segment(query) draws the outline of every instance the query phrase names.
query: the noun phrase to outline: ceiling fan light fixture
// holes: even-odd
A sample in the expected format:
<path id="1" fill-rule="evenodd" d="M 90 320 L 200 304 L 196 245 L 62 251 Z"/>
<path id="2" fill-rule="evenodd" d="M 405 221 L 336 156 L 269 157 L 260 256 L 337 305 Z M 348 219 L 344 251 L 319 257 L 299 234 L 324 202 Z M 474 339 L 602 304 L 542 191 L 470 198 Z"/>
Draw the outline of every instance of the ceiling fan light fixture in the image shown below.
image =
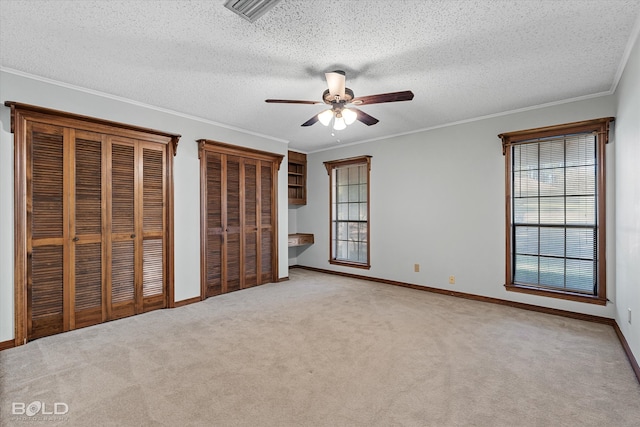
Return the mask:
<path id="1" fill-rule="evenodd" d="M 340 116 L 341 117 L 336 116 L 333 127 L 334 130 L 341 130 L 345 129 L 347 125 L 344 118 Z"/>
<path id="2" fill-rule="evenodd" d="M 347 125 L 354 123 L 357 118 L 357 113 L 351 109 L 345 108 L 342 111 L 342 117 L 343 117 L 346 124 Z"/>
<path id="3" fill-rule="evenodd" d="M 344 71 L 337 70 L 330 72 L 324 74 L 329 88 L 323 92 L 322 99 L 324 103 L 330 106 L 329 109 L 315 115 L 301 125 L 303 127 L 311 126 L 319 121 L 325 126 L 329 126 L 333 117 L 333 130 L 343 130 L 357 120 L 368 126 L 374 125 L 380 121 L 372 116 L 357 108 L 345 108 L 352 103 L 357 106 L 364 105 L 385 103 L 412 100 L 414 96 L 413 92 L 409 91 L 392 92 L 355 98 L 352 90 L 344 86 L 345 82 L 345 75 Z M 315 101 L 276 99 L 266 99 L 265 102 L 270 103 L 309 104 L 315 104 L 320 103 Z"/>
<path id="4" fill-rule="evenodd" d="M 318 114 L 318 118 L 321 123 L 325 126 L 328 126 L 331 121 L 333 117 L 333 113 L 332 109 L 328 109 Z"/>

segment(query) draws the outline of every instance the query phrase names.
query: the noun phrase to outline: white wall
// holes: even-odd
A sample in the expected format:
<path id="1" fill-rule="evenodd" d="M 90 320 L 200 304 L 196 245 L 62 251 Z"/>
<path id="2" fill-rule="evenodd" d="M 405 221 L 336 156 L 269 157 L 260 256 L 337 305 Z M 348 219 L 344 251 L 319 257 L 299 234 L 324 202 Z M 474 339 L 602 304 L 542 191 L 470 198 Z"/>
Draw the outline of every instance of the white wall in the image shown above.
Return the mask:
<path id="1" fill-rule="evenodd" d="M 288 210 L 288 225 L 289 233 L 297 233 L 297 208 L 290 206 Z M 296 265 L 297 261 L 298 249 L 295 247 L 288 247 L 288 266 Z"/>
<path id="2" fill-rule="evenodd" d="M 485 119 L 397 137 L 308 154 L 308 205 L 297 213 L 297 229 L 315 233 L 315 244 L 297 257 L 298 264 L 302 265 L 422 285 L 606 317 L 614 318 L 614 305 L 601 306 L 506 291 L 504 287 L 505 253 L 505 194 L 504 159 L 498 134 L 506 132 L 615 115 L 615 97 L 610 95 Z M 367 270 L 329 265 L 328 202 L 328 176 L 322 162 L 359 155 L 372 155 L 371 186 L 371 269 Z M 614 263 L 610 262 L 608 272 L 608 298 L 615 302 Z M 608 212 L 611 226 L 614 218 L 613 186 L 609 182 Z M 613 259 L 614 231 L 608 234 L 608 259 Z M 607 149 L 609 170 L 613 172 L 613 141 Z M 455 285 L 448 284 L 450 274 L 456 277 Z M 413 272 L 415 263 L 420 264 L 420 273 Z"/>
<path id="3" fill-rule="evenodd" d="M 175 133 L 182 134 L 174 161 L 175 229 L 175 300 L 178 301 L 198 296 L 200 291 L 199 216 L 199 164 L 196 139 L 205 138 L 287 155 L 287 143 L 231 129 L 209 122 L 134 103 L 119 99 L 17 74 L 0 69 L 0 102 L 15 101 Z M 0 110 L 1 127 L 0 132 L 0 342 L 12 339 L 14 335 L 13 264 L 13 136 L 10 132 L 10 109 L 2 106 Z M 287 180 L 286 156 L 279 171 L 278 204 L 278 219 L 279 277 L 288 277 L 287 242 L 288 227 Z"/>
<path id="4" fill-rule="evenodd" d="M 616 167 L 615 171 L 616 187 L 616 273 L 617 284 L 616 320 L 637 360 L 640 361 L 640 39 L 637 39 L 616 92 L 617 102 L 617 116 L 615 124 L 616 146 Z M 628 309 L 632 309 L 632 324 L 628 323 Z"/>

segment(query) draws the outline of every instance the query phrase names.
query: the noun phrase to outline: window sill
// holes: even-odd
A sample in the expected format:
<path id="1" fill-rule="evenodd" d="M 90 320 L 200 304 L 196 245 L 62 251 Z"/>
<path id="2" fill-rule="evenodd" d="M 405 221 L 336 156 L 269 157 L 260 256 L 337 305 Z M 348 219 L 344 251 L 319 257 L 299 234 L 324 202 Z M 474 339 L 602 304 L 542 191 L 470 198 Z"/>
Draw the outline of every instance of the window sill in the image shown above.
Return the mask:
<path id="1" fill-rule="evenodd" d="M 533 285 L 517 284 L 509 284 L 504 286 L 508 292 L 509 291 L 524 293 L 561 299 L 585 303 L 600 305 L 606 305 L 607 301 L 605 297 L 595 296 L 552 289 Z"/>
<path id="2" fill-rule="evenodd" d="M 333 259 L 332 259 L 328 261 L 330 264 L 356 268 L 365 269 L 370 269 L 371 267 L 369 264 L 352 262 Z"/>

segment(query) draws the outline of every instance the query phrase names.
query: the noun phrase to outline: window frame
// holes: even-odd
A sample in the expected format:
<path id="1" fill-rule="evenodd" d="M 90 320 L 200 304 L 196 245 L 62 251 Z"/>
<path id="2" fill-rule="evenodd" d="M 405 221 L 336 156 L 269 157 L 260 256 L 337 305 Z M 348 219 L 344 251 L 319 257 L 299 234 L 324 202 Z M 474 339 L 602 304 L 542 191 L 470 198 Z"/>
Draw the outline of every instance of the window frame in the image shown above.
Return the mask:
<path id="1" fill-rule="evenodd" d="M 506 290 L 600 305 L 606 305 L 607 301 L 606 284 L 606 163 L 605 148 L 609 140 L 610 123 L 615 120 L 614 116 L 596 119 L 525 130 L 504 133 L 497 135 L 502 141 L 503 154 L 505 158 L 505 286 Z M 512 191 L 513 184 L 512 177 L 512 147 L 523 144 L 541 142 L 549 138 L 586 133 L 596 134 L 596 148 L 595 152 L 596 172 L 596 243 L 597 247 L 596 258 L 597 273 L 596 278 L 596 288 L 593 295 L 561 289 L 557 289 L 534 284 L 520 283 L 514 281 L 513 263 L 514 249 L 512 215 L 513 196 Z"/>
<path id="2" fill-rule="evenodd" d="M 329 264 L 338 265 L 364 269 L 371 269 L 370 258 L 370 228 L 370 216 L 371 160 L 372 156 L 367 155 L 349 158 L 324 162 L 325 167 L 329 176 Z M 341 259 L 338 260 L 334 245 L 334 240 L 333 223 L 338 219 L 334 219 L 332 203 L 334 195 L 334 170 L 343 167 L 353 165 L 366 165 L 367 175 L 367 239 L 366 243 L 367 253 L 367 258 L 366 262 L 359 262 Z"/>

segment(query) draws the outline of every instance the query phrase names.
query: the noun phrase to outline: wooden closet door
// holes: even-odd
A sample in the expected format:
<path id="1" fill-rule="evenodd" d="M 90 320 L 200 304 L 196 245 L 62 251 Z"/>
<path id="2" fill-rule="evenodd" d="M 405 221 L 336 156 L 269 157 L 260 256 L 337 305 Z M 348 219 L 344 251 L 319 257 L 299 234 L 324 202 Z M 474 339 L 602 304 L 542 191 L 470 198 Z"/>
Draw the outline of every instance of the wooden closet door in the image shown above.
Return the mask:
<path id="1" fill-rule="evenodd" d="M 258 261 L 259 257 L 258 234 L 258 218 L 259 214 L 258 209 L 259 205 L 258 196 L 259 183 L 258 178 L 258 161 L 249 159 L 244 159 L 243 166 L 243 188 L 244 192 L 242 209 L 243 215 L 242 233 L 243 245 L 242 268 L 243 288 L 255 286 L 261 283 L 258 277 Z"/>
<path id="2" fill-rule="evenodd" d="M 166 152 L 164 148 L 152 143 L 139 143 L 141 159 L 142 211 L 141 231 L 142 247 L 142 311 L 148 311 L 154 309 L 166 307 L 165 272 L 165 260 L 164 245 L 166 237 L 165 232 L 165 198 L 166 190 L 165 186 Z"/>
<path id="3" fill-rule="evenodd" d="M 226 167 L 226 208 L 222 214 L 226 216 L 225 225 L 225 235 L 223 257 L 223 293 L 235 291 L 241 289 L 241 230 L 242 226 L 241 203 L 241 171 L 242 161 L 240 157 L 227 156 Z"/>
<path id="4" fill-rule="evenodd" d="M 274 225 L 277 218 L 274 217 L 275 207 L 275 201 L 274 194 L 275 190 L 274 177 L 274 170 L 272 162 L 260 161 L 260 228 L 259 232 L 260 242 L 260 283 L 266 283 L 276 281 L 275 273 L 276 269 L 275 264 L 277 261 L 273 253 L 276 253 L 275 244 L 275 229 Z"/>
<path id="5" fill-rule="evenodd" d="M 70 277 L 69 284 L 71 293 L 69 306 L 73 307 L 70 311 L 70 329 L 82 327 L 103 322 L 106 318 L 103 295 L 104 277 L 103 264 L 103 247 L 102 232 L 104 219 L 102 214 L 105 204 L 103 193 L 103 159 L 102 148 L 106 138 L 101 134 L 71 130 L 70 148 L 73 153 L 73 165 L 69 170 L 73 171 L 72 188 L 68 202 L 70 212 L 71 246 L 69 252 Z"/>
<path id="6" fill-rule="evenodd" d="M 276 192 L 277 170 L 283 156 L 257 150 L 247 149 L 213 141 L 200 139 L 199 144 L 201 191 L 201 294 L 203 298 L 250 287 L 277 280 L 276 219 Z"/>
<path id="7" fill-rule="evenodd" d="M 69 238 L 68 229 L 65 225 L 67 219 L 64 207 L 64 190 L 65 130 L 61 127 L 31 122 L 27 125 L 27 159 L 28 171 L 26 184 L 27 196 L 27 274 L 30 279 L 27 284 L 27 338 L 32 339 L 57 333 L 64 331 L 65 271 L 65 243 Z"/>
<path id="8" fill-rule="evenodd" d="M 4 102 L 11 110 L 11 131 L 14 135 L 14 191 L 16 195 L 14 210 L 14 281 L 15 345 L 23 345 L 29 340 L 171 305 L 173 297 L 173 186 L 172 163 L 180 136 L 144 128 L 13 102 Z"/>
<path id="9" fill-rule="evenodd" d="M 110 157 L 109 161 L 111 173 L 109 177 L 109 199 L 111 203 L 109 226 L 107 230 L 108 249 L 110 257 L 107 290 L 109 300 L 107 307 L 109 320 L 132 315 L 136 313 L 136 301 L 140 299 L 136 287 L 136 259 L 138 255 L 136 249 L 136 201 L 139 197 L 137 191 L 136 160 L 136 141 L 120 138 L 110 138 Z"/>
<path id="10" fill-rule="evenodd" d="M 205 259 L 203 276 L 204 280 L 204 298 L 222 294 L 222 251 L 224 235 L 222 208 L 223 202 L 223 171 L 222 156 L 216 153 L 204 152 L 204 162 L 205 166 L 202 186 L 205 196 L 203 201 L 206 205 L 206 216 L 204 220 L 205 227 L 204 234 L 204 255 Z"/>

